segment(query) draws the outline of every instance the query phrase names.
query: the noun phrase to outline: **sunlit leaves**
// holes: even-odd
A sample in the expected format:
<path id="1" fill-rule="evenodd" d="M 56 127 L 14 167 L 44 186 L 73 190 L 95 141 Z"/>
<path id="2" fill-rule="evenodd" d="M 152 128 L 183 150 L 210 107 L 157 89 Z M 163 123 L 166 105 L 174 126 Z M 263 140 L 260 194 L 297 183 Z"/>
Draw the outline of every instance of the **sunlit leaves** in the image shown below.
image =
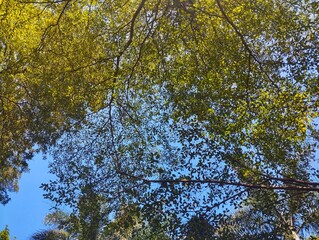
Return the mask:
<path id="1" fill-rule="evenodd" d="M 121 185 L 121 198 L 138 200 L 141 192 L 127 188 L 143 185 L 143 179 L 215 179 L 240 182 L 244 184 L 284 184 L 275 179 L 286 178 L 309 179 L 307 172 L 314 149 L 307 136 L 317 115 L 317 94 L 312 90 L 317 77 L 316 66 L 317 48 L 311 34 L 316 27 L 313 21 L 316 16 L 315 10 L 307 5 L 306 10 L 301 12 L 301 6 L 291 2 L 272 1 L 240 2 L 203 1 L 190 3 L 182 1 L 112 2 L 108 3 L 101 1 L 90 4 L 84 1 L 76 1 L 68 6 L 59 19 L 59 24 L 48 29 L 35 66 L 39 66 L 38 77 L 46 77 L 35 89 L 41 88 L 45 93 L 44 106 L 63 107 L 62 121 L 64 115 L 77 118 L 90 108 L 93 117 L 80 125 L 81 131 L 75 128 L 71 135 L 66 134 L 58 145 L 56 162 L 63 163 L 63 167 L 52 166 L 52 170 L 62 179 L 62 183 L 55 182 L 48 191 L 73 195 L 81 188 L 68 193 L 63 186 L 75 181 L 81 185 L 92 178 L 98 189 L 112 195 L 119 191 L 116 187 Z M 245 196 L 245 188 L 208 184 L 163 184 L 152 187 L 152 191 L 145 193 L 155 205 L 162 201 L 157 209 L 188 211 L 204 210 L 214 215 L 216 207 L 223 206 L 230 201 L 236 206 Z M 60 195 L 58 203 L 70 201 Z M 64 175 L 70 168 L 74 174 Z M 57 112 L 56 116 L 58 120 L 61 113 Z M 64 5 L 59 5 L 60 13 Z M 103 186 L 107 181 L 109 188 Z M 154 104 L 154 95 L 158 102 Z M 201 197 L 195 196 L 200 191 Z"/>
<path id="2" fill-rule="evenodd" d="M 32 157 L 34 147 L 44 150 L 50 148 L 55 158 L 50 170 L 59 178 L 44 186 L 48 197 L 60 204 L 67 204 L 78 209 L 87 185 L 117 213 L 123 201 L 137 203 L 150 215 L 160 211 L 163 219 L 169 214 L 171 226 L 184 213 L 189 219 L 194 212 L 203 211 L 218 221 L 223 214 L 228 214 L 230 203 L 235 209 L 244 200 L 256 199 L 252 189 L 261 187 L 261 201 L 279 198 L 285 194 L 291 198 L 291 214 L 298 214 L 299 208 L 294 207 L 295 199 L 285 191 L 279 189 L 310 187 L 316 186 L 306 181 L 314 181 L 316 173 L 311 171 L 316 145 L 316 121 L 318 109 L 318 50 L 317 31 L 318 5 L 311 1 L 178 1 L 105 1 L 65 0 L 44 2 L 2 1 L 0 13 L 4 28 L 0 31 L 1 83 L 1 161 L 4 190 L 14 185 L 21 172 L 27 168 L 26 160 Z"/>
<path id="3" fill-rule="evenodd" d="M 3 240 L 10 240 L 9 231 L 8 226 L 6 226 L 6 228 L 1 231 L 0 234 L 0 239 Z"/>

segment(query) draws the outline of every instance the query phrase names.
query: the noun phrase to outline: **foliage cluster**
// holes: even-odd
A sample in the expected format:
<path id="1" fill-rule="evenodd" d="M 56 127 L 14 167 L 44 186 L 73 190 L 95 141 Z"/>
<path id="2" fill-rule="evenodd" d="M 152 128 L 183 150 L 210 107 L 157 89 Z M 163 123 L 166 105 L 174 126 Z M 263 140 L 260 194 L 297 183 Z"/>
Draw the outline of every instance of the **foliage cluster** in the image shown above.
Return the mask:
<path id="1" fill-rule="evenodd" d="M 78 230 L 81 239 L 97 239 L 114 216 L 118 216 L 127 207 L 135 206 L 143 216 L 143 222 L 164 224 L 165 232 L 175 239 L 183 234 L 182 222 L 204 217 L 216 232 L 221 231 L 220 223 L 232 217 L 231 212 L 241 211 L 244 206 L 249 206 L 250 217 L 259 223 L 259 233 L 296 239 L 318 228 L 318 172 L 316 155 L 319 138 L 318 124 L 319 90 L 318 78 L 319 72 L 319 4 L 313 0 L 245 0 L 241 1 L 229 0 L 48 0 L 44 1 L 0 0 L 0 202 L 4 204 L 9 200 L 7 191 L 18 191 L 18 180 L 22 172 L 28 169 L 27 161 L 38 151 L 47 152 L 55 157 L 49 169 L 58 178 L 42 186 L 46 193 L 45 197 L 60 205 L 67 205 L 74 210 L 70 227 Z M 243 230 L 241 236 L 252 235 Z"/>
<path id="2" fill-rule="evenodd" d="M 8 226 L 6 226 L 6 228 L 4 230 L 0 231 L 0 240 L 10 240 L 10 238 Z"/>

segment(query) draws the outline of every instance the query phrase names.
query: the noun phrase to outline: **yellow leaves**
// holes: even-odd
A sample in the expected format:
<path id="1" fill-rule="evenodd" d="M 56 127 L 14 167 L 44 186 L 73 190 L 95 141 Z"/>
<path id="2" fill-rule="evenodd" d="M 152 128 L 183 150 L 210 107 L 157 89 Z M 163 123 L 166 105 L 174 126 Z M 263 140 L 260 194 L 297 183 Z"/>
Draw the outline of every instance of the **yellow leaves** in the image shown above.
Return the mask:
<path id="1" fill-rule="evenodd" d="M 149 65 L 149 69 L 152 71 L 155 70 L 156 66 L 157 65 L 153 62 L 149 62 L 148 67 Z"/>
<path id="2" fill-rule="evenodd" d="M 213 115 L 215 113 L 214 109 L 210 108 L 208 110 L 208 114 Z"/>
<path id="3" fill-rule="evenodd" d="M 67 96 L 71 96 L 73 94 L 74 90 L 73 86 L 67 86 L 66 96 L 67 94 Z"/>
<path id="4" fill-rule="evenodd" d="M 245 8 L 244 5 L 239 5 L 237 6 L 232 9 L 232 13 L 235 15 L 239 15 L 244 13 Z"/>
<path id="5" fill-rule="evenodd" d="M 6 12 L 1 20 L 1 24 L 2 26 L 0 35 L 5 34 L 7 40 L 11 40 L 14 45 L 14 49 L 24 50 L 22 48 L 29 48 L 34 46 L 39 43 L 38 35 L 42 33 L 40 25 L 41 25 L 41 17 L 39 19 L 40 10 L 31 4 L 22 4 L 15 1 L 9 1 L 5 4 L 1 5 L 1 12 Z M 43 14 L 42 19 L 46 17 Z"/>
<path id="6" fill-rule="evenodd" d="M 248 178 L 251 177 L 252 173 L 251 175 L 251 170 L 249 169 L 243 169 L 243 176 L 244 178 Z"/>

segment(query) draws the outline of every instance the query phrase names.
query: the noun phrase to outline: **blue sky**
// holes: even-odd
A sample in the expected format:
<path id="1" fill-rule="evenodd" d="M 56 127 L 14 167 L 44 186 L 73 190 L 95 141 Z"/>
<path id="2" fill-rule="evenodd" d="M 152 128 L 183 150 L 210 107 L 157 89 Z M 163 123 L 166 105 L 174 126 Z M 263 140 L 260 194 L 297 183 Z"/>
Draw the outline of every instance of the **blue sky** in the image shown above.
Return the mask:
<path id="1" fill-rule="evenodd" d="M 15 236 L 17 240 L 28 240 L 33 233 L 47 228 L 43 223 L 43 219 L 53 205 L 53 203 L 43 198 L 43 191 L 39 187 L 41 183 L 46 182 L 51 178 L 52 180 L 52 175 L 48 174 L 48 160 L 43 160 L 41 155 L 37 155 L 34 159 L 29 162 L 30 172 L 23 174 L 19 182 L 20 184 L 20 188 L 19 192 L 10 194 L 11 198 L 10 202 L 4 206 L 0 204 L 0 231 L 4 229 L 7 224 L 9 228 L 11 239 Z"/>

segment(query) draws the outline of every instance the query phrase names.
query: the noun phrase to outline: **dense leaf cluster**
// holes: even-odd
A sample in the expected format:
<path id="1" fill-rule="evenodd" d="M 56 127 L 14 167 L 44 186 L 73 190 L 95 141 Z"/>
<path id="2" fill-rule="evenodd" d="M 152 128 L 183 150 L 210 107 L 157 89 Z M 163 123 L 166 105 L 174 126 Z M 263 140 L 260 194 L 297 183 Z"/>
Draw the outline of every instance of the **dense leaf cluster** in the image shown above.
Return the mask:
<path id="1" fill-rule="evenodd" d="M 37 151 L 49 151 L 55 156 L 49 170 L 57 176 L 57 180 L 43 185 L 50 200 L 73 207 L 75 215 L 92 229 L 91 236 L 99 236 L 109 217 L 119 213 L 124 206 L 138 205 L 145 219 L 155 219 L 167 225 L 166 229 L 174 239 L 184 234 L 180 223 L 199 216 L 207 218 L 218 237 L 221 221 L 228 218 L 230 211 L 248 206 L 254 218 L 263 219 L 266 232 L 297 238 L 308 226 L 314 229 L 318 226 L 316 206 L 319 188 L 316 154 L 319 139 L 317 126 L 318 108 L 319 5 L 316 1 L 270 0 L 263 1 L 149 0 L 129 1 L 79 0 L 39 1 L 0 1 L 0 92 L 0 202 L 7 203 L 7 190 L 17 190 L 17 181 L 21 173 L 27 169 L 27 161 Z"/>

